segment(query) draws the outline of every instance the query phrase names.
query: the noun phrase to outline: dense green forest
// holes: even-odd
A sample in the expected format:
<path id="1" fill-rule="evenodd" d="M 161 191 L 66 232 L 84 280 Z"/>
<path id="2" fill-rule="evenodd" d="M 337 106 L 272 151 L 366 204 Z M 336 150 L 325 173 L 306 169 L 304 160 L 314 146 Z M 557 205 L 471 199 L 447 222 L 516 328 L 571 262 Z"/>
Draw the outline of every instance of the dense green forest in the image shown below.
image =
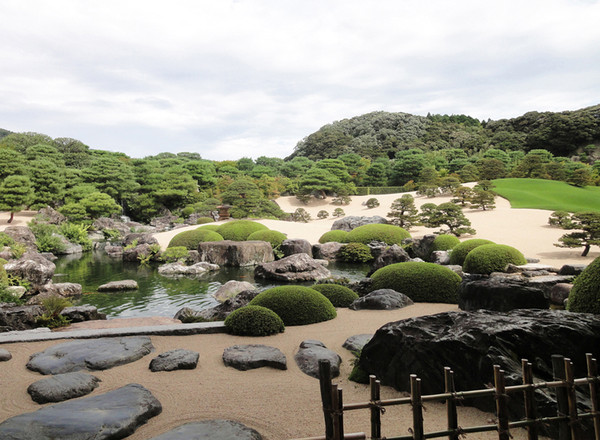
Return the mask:
<path id="1" fill-rule="evenodd" d="M 139 159 L 119 153 L 93 149 L 75 139 L 50 137 L 39 133 L 14 133 L 0 129 L 0 210 L 16 212 L 26 207 L 33 209 L 52 206 L 74 221 L 89 221 L 101 216 L 124 213 L 136 220 L 147 221 L 168 211 L 185 217 L 194 214 L 206 215 L 222 203 L 231 204 L 233 217 L 265 217 L 282 218 L 286 216 L 272 200 L 283 194 L 295 195 L 304 201 L 314 196 L 350 196 L 363 186 L 380 187 L 395 186 L 397 190 L 451 186 L 463 182 L 511 177 L 553 179 L 581 186 L 600 185 L 600 109 L 599 105 L 571 112 L 551 113 L 531 112 L 517 118 L 484 122 L 465 115 L 429 115 L 424 117 L 401 113 L 376 112 L 328 124 L 299 142 L 291 156 L 285 159 L 263 156 L 256 159 L 213 161 L 202 158 L 198 153 L 164 153 Z"/>

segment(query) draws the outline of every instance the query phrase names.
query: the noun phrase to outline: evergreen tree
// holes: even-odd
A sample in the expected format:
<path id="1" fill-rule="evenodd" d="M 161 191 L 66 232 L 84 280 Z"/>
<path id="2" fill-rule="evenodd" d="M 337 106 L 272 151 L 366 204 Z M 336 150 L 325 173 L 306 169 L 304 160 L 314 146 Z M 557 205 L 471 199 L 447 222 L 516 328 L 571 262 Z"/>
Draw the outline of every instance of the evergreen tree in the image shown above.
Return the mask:
<path id="1" fill-rule="evenodd" d="M 462 211 L 461 207 L 451 202 L 447 202 L 436 206 L 434 203 L 428 203 L 421 206 L 421 211 L 420 218 L 422 222 L 426 227 L 432 228 L 445 226 L 449 229 L 439 231 L 440 234 L 449 233 L 458 236 L 465 234 L 475 234 L 475 230 L 470 227 L 471 223 L 466 217 Z"/>
<path id="2" fill-rule="evenodd" d="M 8 176 L 0 185 L 0 210 L 10 211 L 10 216 L 8 223 L 12 223 L 15 213 L 21 210 L 33 200 L 33 187 L 31 181 L 25 176 Z"/>
<path id="3" fill-rule="evenodd" d="M 408 230 L 413 226 L 420 224 L 418 213 L 418 211 L 415 205 L 413 196 L 409 194 L 406 194 L 393 201 L 391 206 L 391 210 L 386 216 L 391 218 L 392 224 L 402 227 Z"/>

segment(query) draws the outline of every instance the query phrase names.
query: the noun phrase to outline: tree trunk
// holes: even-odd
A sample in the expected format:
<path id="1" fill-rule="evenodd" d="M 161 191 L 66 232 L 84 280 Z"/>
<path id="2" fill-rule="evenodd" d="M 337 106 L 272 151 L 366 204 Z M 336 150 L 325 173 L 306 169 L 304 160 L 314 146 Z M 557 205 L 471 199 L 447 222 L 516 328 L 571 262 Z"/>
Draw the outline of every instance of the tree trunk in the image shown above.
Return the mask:
<path id="1" fill-rule="evenodd" d="M 589 252 L 591 246 L 590 244 L 586 244 L 584 248 L 584 250 L 582 254 L 580 255 L 583 257 L 587 256 Z"/>
<path id="2" fill-rule="evenodd" d="M 11 214 L 9 219 L 7 223 L 11 223 L 13 221 L 14 217 L 14 212 L 10 211 L 12 212 L 9 214 Z"/>

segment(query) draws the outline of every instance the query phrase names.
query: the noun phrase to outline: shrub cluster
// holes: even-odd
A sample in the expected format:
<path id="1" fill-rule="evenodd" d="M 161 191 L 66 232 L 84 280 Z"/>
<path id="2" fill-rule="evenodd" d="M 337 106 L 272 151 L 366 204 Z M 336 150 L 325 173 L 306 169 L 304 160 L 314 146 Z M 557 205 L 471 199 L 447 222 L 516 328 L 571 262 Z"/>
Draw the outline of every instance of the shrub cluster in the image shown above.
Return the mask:
<path id="1" fill-rule="evenodd" d="M 450 250 L 460 243 L 460 240 L 456 236 L 447 234 L 441 234 L 436 237 L 433 242 L 432 247 L 432 251 L 445 251 Z"/>
<path id="2" fill-rule="evenodd" d="M 468 253 L 464 261 L 463 268 L 465 272 L 477 274 L 489 274 L 493 272 L 502 272 L 508 264 L 522 265 L 528 263 L 522 253 L 513 247 L 505 245 L 493 244 L 486 244 L 477 247 Z"/>
<path id="3" fill-rule="evenodd" d="M 342 243 L 346 242 L 346 238 L 348 234 L 348 231 L 338 230 L 332 230 L 323 234 L 319 239 L 319 243 L 323 244 L 329 242 L 338 242 Z"/>
<path id="4" fill-rule="evenodd" d="M 300 286 L 280 286 L 265 290 L 256 296 L 249 304 L 261 306 L 268 308 L 275 312 L 283 321 L 286 326 L 303 325 L 320 322 L 332 319 L 336 317 L 336 310 L 330 301 L 321 293 L 311 288 Z"/>
<path id="5" fill-rule="evenodd" d="M 273 249 L 279 247 L 283 241 L 287 238 L 286 235 L 278 231 L 271 230 L 267 229 L 268 230 L 262 230 L 256 231 L 249 235 L 247 238 L 248 241 L 253 240 L 265 241 L 270 243 Z"/>
<path id="6" fill-rule="evenodd" d="M 262 224 L 251 220 L 233 220 L 235 221 L 230 221 L 219 226 L 216 231 L 226 240 L 239 241 L 243 241 L 247 240 L 248 236 L 254 232 L 261 230 L 267 230 L 268 228 Z"/>
<path id="7" fill-rule="evenodd" d="M 416 302 L 428 302 L 457 303 L 458 291 L 461 281 L 461 277 L 447 267 L 431 263 L 419 262 L 403 262 L 389 265 L 379 269 L 371 275 L 372 283 L 371 290 L 389 288 L 405 294 Z"/>
<path id="8" fill-rule="evenodd" d="M 230 334 L 245 336 L 266 336 L 283 332 L 285 328 L 284 323 L 280 317 L 273 311 L 265 307 L 254 305 L 248 305 L 234 311 L 225 318 L 224 324 Z"/>
<path id="9" fill-rule="evenodd" d="M 318 291 L 326 297 L 332 303 L 334 307 L 348 307 L 354 300 L 358 299 L 358 295 L 354 291 L 347 287 L 337 284 L 329 283 L 324 284 L 317 284 L 312 286 L 311 288 Z"/>
<path id="10" fill-rule="evenodd" d="M 346 238 L 346 242 L 354 242 L 367 244 L 373 241 L 383 242 L 390 245 L 396 244 L 401 245 L 404 239 L 410 238 L 410 234 L 404 229 L 398 226 L 383 224 L 367 224 L 356 228 L 349 232 Z"/>
<path id="11" fill-rule="evenodd" d="M 196 224 L 202 224 L 213 223 L 214 221 L 214 219 L 210 217 L 199 217 L 196 222 Z"/>
<path id="12" fill-rule="evenodd" d="M 188 254 L 188 249 L 184 246 L 176 246 L 167 248 L 163 253 L 162 251 L 160 258 L 167 263 L 172 263 L 187 258 Z"/>
<path id="13" fill-rule="evenodd" d="M 374 260 L 370 250 L 369 246 L 363 243 L 356 243 L 352 242 L 340 248 L 338 256 L 342 261 L 352 263 L 365 263 Z"/>
<path id="14" fill-rule="evenodd" d="M 219 233 L 203 228 L 196 228 L 198 229 L 182 232 L 174 236 L 168 244 L 167 248 L 178 247 L 184 247 L 189 250 L 197 250 L 198 244 L 202 242 L 219 241 L 223 241 L 224 239 Z"/>
<path id="15" fill-rule="evenodd" d="M 589 313 L 600 314 L 600 257 L 598 257 L 584 269 L 584 271 L 577 277 L 573 283 L 573 287 L 569 295 L 567 305 L 567 310 L 574 312 Z"/>
<path id="16" fill-rule="evenodd" d="M 460 265 L 462 266 L 466 257 L 469 252 L 479 246 L 490 244 L 495 244 L 492 241 L 483 239 L 470 239 L 462 242 L 455 246 L 452 250 L 450 257 L 450 264 L 455 265 Z"/>

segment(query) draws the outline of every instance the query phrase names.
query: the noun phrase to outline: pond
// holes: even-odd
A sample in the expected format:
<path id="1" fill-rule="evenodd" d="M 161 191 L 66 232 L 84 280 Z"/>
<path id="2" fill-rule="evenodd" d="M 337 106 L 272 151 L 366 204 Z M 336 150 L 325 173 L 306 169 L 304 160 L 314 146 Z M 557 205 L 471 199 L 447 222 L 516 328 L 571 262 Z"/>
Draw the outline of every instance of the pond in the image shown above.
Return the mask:
<path id="1" fill-rule="evenodd" d="M 177 311 L 183 307 L 200 310 L 219 304 L 212 296 L 222 284 L 230 280 L 247 281 L 256 285 L 259 290 L 283 284 L 282 283 L 254 278 L 254 267 L 238 268 L 224 267 L 218 271 L 211 272 L 198 278 L 172 278 L 159 275 L 156 266 L 144 266 L 134 262 L 124 262 L 119 259 L 114 259 L 102 252 L 91 252 L 78 256 L 64 256 L 55 261 L 56 266 L 54 283 L 69 282 L 81 284 L 84 294 L 80 299 L 74 302 L 77 305 L 94 305 L 109 318 L 141 317 L 156 316 L 173 317 Z M 368 270 L 368 266 L 336 263 L 328 267 L 334 276 L 343 276 L 353 280 L 358 280 L 364 277 Z M 111 293 L 97 293 L 98 286 L 107 282 L 134 278 L 139 286 L 139 290 Z"/>

